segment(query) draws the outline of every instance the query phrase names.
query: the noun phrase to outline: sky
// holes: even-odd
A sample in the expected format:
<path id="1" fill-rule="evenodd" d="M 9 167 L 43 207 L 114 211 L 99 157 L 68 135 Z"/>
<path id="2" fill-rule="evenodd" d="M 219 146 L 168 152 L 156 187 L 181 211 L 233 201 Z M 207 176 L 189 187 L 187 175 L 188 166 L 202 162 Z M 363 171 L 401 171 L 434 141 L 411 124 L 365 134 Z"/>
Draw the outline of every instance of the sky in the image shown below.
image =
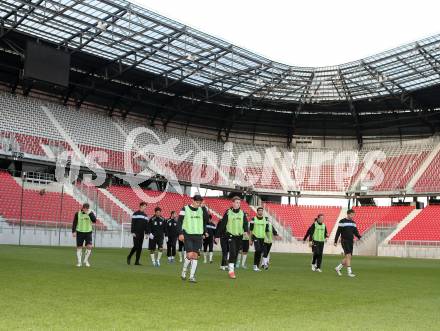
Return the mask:
<path id="1" fill-rule="evenodd" d="M 440 11 L 440 1 L 374 0 L 365 1 L 355 0 L 310 0 L 304 1 L 284 0 L 223 0 L 219 1 L 199 0 L 131 0 L 131 1 L 155 12 L 249 50 L 275 61 L 294 66 L 324 66 L 337 65 L 356 60 L 429 36 L 440 33 L 439 15 Z"/>

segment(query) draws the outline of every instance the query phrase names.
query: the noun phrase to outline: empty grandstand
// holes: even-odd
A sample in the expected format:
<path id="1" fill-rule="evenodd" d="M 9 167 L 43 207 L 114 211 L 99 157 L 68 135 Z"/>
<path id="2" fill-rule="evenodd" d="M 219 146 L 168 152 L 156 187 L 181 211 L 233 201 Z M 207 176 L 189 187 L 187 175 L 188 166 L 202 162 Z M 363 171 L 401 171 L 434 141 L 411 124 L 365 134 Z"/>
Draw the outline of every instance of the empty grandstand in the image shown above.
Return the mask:
<path id="1" fill-rule="evenodd" d="M 230 205 L 228 198 L 238 193 L 244 197 L 242 207 L 252 218 L 258 205 L 264 206 L 265 214 L 285 234 L 279 249 L 303 249 L 296 245 L 318 213 L 324 213 L 328 229 L 334 235 L 336 223 L 349 206 L 355 208 L 360 232 L 370 238 L 373 232 L 383 230 L 392 237 L 374 244 L 392 247 L 440 241 L 440 231 L 434 220 L 438 215 L 440 160 L 440 34 L 344 65 L 315 68 L 290 66 L 278 63 L 125 1 L 41 1 L 33 3 L 24 11 L 22 1 L 6 0 L 0 6 L 0 158 L 0 223 L 11 230 L 0 234 L 13 243 L 16 231 L 57 231 L 59 245 L 63 243 L 74 213 L 84 201 L 91 202 L 97 214 L 102 245 L 119 246 L 127 243 L 127 224 L 142 199 L 133 188 L 135 182 L 146 197 L 161 198 L 148 206 L 147 213 L 152 214 L 155 206 L 160 205 L 166 217 L 190 201 L 191 192 L 198 189 L 215 191 L 205 202 L 216 222 Z M 44 63 L 31 62 L 34 49 L 60 60 L 56 74 Z M 321 200 L 312 206 L 298 203 L 303 198 L 336 198 L 340 206 L 328 206 Z M 89 174 L 102 175 L 102 181 L 95 185 L 84 179 Z M 391 206 L 376 206 L 378 198 L 389 199 Z M 358 253 L 371 252 L 359 243 Z M 40 243 L 29 236 L 23 236 L 30 243 Z M 432 204 L 423 209 L 422 199 Z M 32 181 L 32 174 L 38 174 L 40 180 Z M 40 73 L 29 70 L 39 65 Z M 418 231 L 421 223 L 426 231 Z"/>

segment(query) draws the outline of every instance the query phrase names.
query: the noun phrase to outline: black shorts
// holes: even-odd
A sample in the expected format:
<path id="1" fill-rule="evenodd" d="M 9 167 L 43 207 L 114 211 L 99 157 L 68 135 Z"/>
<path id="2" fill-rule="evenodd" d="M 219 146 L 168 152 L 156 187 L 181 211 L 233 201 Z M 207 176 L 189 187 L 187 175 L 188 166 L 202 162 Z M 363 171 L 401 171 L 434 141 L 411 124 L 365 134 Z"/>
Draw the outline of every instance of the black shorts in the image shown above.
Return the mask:
<path id="1" fill-rule="evenodd" d="M 353 241 L 341 240 L 341 244 L 345 255 L 354 253 L 353 252 Z"/>
<path id="2" fill-rule="evenodd" d="M 242 240 L 241 247 L 241 249 L 243 253 L 247 253 L 249 250 L 249 240 Z"/>
<path id="3" fill-rule="evenodd" d="M 85 245 L 92 245 L 92 232 L 77 232 L 76 235 L 76 241 L 77 247 L 82 247 L 85 242 Z"/>
<path id="4" fill-rule="evenodd" d="M 156 246 L 158 249 L 162 249 L 163 248 L 163 244 L 164 238 L 162 237 L 154 237 L 153 239 L 149 239 L 148 249 L 151 250 L 156 250 Z"/>
<path id="5" fill-rule="evenodd" d="M 185 251 L 188 252 L 194 252 L 199 253 L 201 249 L 203 240 L 202 235 L 191 235 L 185 234 L 184 237 L 184 243 Z"/>

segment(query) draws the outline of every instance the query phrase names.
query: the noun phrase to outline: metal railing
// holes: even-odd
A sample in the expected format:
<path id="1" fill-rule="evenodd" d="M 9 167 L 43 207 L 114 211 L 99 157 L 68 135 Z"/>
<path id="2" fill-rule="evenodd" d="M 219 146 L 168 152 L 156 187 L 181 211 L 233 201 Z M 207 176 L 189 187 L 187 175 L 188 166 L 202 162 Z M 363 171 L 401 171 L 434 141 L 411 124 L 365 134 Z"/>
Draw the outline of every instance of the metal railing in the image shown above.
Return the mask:
<path id="1" fill-rule="evenodd" d="M 21 245 L 67 246 L 76 246 L 76 241 L 72 234 L 72 223 L 62 222 L 55 223 L 51 222 L 28 220 L 5 220 L 0 217 L 0 243 L 4 244 Z M 122 231 L 122 227 L 110 230 L 99 224 L 93 225 L 93 242 L 95 247 L 124 247 L 129 247 L 132 243 L 132 239 L 130 231 Z"/>
<path id="2" fill-rule="evenodd" d="M 396 241 L 391 240 L 388 244 L 391 245 L 399 245 L 409 247 L 440 247 L 440 241 L 434 241 L 414 240 L 404 240 Z"/>
<path id="3" fill-rule="evenodd" d="M 74 184 L 74 188 L 83 194 L 91 203 L 91 205 L 98 207 L 114 221 L 118 224 L 126 223 L 131 221 L 131 215 L 124 210 L 103 193 L 99 191 L 96 187 L 88 185 L 82 182 L 78 182 Z"/>

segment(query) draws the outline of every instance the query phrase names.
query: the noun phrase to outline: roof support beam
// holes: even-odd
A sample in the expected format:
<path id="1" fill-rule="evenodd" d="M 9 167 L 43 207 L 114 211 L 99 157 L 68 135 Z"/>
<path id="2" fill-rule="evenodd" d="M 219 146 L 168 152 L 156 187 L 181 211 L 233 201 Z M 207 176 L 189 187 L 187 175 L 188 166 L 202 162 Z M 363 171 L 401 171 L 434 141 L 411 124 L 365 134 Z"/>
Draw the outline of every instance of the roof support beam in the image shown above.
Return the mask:
<path id="1" fill-rule="evenodd" d="M 406 91 L 405 89 L 388 77 L 387 77 L 382 73 L 376 69 L 371 67 L 370 66 L 370 65 L 366 63 L 362 60 L 361 63 L 362 65 L 367 71 L 374 80 L 378 81 L 379 84 L 391 95 L 392 95 L 396 96 L 395 92 L 389 89 L 380 78 L 380 75 L 385 80 L 390 82 L 394 85 L 398 87 L 400 89 L 401 93 L 405 93 Z"/>
<path id="2" fill-rule="evenodd" d="M 210 96 L 207 89 L 207 94 L 204 100 L 209 100 L 209 99 L 219 95 L 223 94 L 229 90 L 230 90 L 239 85 L 243 82 L 251 78 L 249 77 L 241 79 L 237 77 L 238 80 L 234 83 L 223 89 L 211 95 Z M 230 74 L 221 77 L 227 78 L 229 75 L 229 77 L 234 76 L 242 76 L 251 72 L 254 70 L 257 72 L 261 72 L 261 66 L 259 65 L 260 66 L 244 69 L 246 70 L 240 70 Z M 212 82 L 210 82 L 206 87 L 210 86 L 214 88 Z"/>
<path id="3" fill-rule="evenodd" d="M 29 6 L 29 7 L 25 14 L 17 21 L 16 21 L 14 25 L 7 29 L 3 31 L 0 35 L 0 40 L 7 36 L 10 32 L 11 31 L 15 29 L 31 14 L 44 0 L 40 0 L 35 3 L 35 4 L 30 1 L 26 1 Z M 11 15 L 17 14 L 20 8 L 24 7 L 24 3 L 23 5 L 19 6 L 13 14 L 12 12 L 4 16 L 1 21 L 3 21 Z"/>
<path id="4" fill-rule="evenodd" d="M 423 48 L 419 46 L 417 49 L 419 52 L 429 64 L 432 68 L 439 76 L 440 78 L 440 69 L 439 71 L 440 66 L 440 62 L 433 56 Z"/>
<path id="5" fill-rule="evenodd" d="M 419 70 L 415 67 L 407 62 L 402 58 L 398 56 L 396 58 L 415 73 L 423 77 L 423 78 L 427 78 L 427 75 Z"/>
<path id="6" fill-rule="evenodd" d="M 350 111 L 352 114 L 354 121 L 356 131 L 356 135 L 358 143 L 359 148 L 362 148 L 363 142 L 363 138 L 361 133 L 360 126 L 359 116 L 357 111 L 353 103 L 353 99 L 352 98 L 351 93 L 347 87 L 344 77 L 340 69 L 339 68 L 338 72 L 344 92 L 345 96 L 349 106 Z"/>
<path id="7" fill-rule="evenodd" d="M 130 65 L 121 70 L 116 74 L 110 77 L 109 80 L 112 80 L 118 77 L 140 64 L 147 59 L 153 56 L 153 55 L 167 46 L 167 44 L 180 37 L 183 33 L 184 32 L 179 31 L 178 32 L 174 32 L 170 35 L 165 38 L 161 39 L 160 42 L 164 41 L 162 40 L 168 38 L 167 43 L 164 43 L 161 46 L 157 47 L 149 46 L 154 50 L 146 54 Z M 154 42 L 157 43 L 157 41 Z"/>
<path id="8" fill-rule="evenodd" d="M 201 63 L 200 59 L 199 61 L 194 61 L 194 63 L 200 63 L 202 64 L 201 65 L 191 71 L 185 75 L 184 75 L 179 79 L 174 81 L 165 88 L 163 88 L 155 92 L 159 93 L 183 81 L 187 78 L 191 76 L 210 65 L 212 63 L 217 61 L 222 57 L 229 53 L 228 52 L 223 50 L 219 52 L 214 54 L 214 58 L 210 59 L 209 60 L 209 61 L 205 63 Z M 180 69 L 178 68 L 174 69 L 172 71 Z"/>
<path id="9" fill-rule="evenodd" d="M 96 30 L 91 37 L 84 42 L 81 42 L 79 46 L 74 49 L 71 53 L 72 54 L 73 54 L 81 50 L 107 29 L 107 27 L 102 29 L 100 29 L 96 26 L 92 25 L 90 25 L 85 29 L 84 29 L 77 33 L 66 39 L 61 43 L 59 44 L 64 44 L 67 46 L 70 41 L 79 36 L 82 38 L 82 35 L 86 32 L 91 30 L 96 27 Z M 127 12 L 126 8 L 125 10 L 120 10 L 117 12 L 111 15 L 109 15 L 102 20 L 104 22 L 108 22 L 108 20 L 110 20 L 109 25 L 113 24 L 124 16 Z"/>

